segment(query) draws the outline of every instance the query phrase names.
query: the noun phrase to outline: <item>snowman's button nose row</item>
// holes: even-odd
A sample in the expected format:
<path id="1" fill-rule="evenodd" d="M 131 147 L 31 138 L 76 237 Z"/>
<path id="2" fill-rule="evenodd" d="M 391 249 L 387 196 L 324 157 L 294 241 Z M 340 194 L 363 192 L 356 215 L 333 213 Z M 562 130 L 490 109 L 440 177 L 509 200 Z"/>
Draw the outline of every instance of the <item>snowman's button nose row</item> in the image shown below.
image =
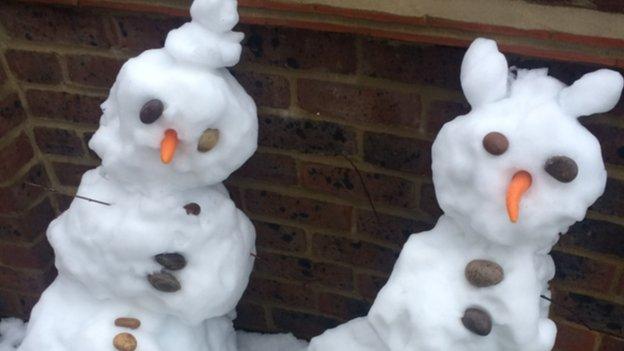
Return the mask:
<path id="1" fill-rule="evenodd" d="M 493 286 L 498 284 L 504 280 L 504 272 L 502 267 L 498 264 L 492 261 L 479 259 L 480 260 L 474 260 L 467 264 L 465 271 L 466 278 L 473 286 L 481 288 Z"/>

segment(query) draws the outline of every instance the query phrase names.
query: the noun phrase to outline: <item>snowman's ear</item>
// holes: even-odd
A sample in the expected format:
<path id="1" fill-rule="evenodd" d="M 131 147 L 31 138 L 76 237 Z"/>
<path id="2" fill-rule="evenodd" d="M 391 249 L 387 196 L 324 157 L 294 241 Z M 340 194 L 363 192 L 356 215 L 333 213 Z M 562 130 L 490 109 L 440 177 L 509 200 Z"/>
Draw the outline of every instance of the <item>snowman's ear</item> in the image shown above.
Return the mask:
<path id="1" fill-rule="evenodd" d="M 565 88 L 560 92 L 559 99 L 559 104 L 566 112 L 572 116 L 577 117 L 606 112 L 612 109 L 619 101 L 624 85 L 624 79 L 620 73 L 605 68 L 600 70 L 586 74 L 570 86 Z"/>
<path id="2" fill-rule="evenodd" d="M 470 46 L 463 60 L 461 70 L 461 83 L 465 97 L 473 108 L 502 99 L 507 95 L 509 71 L 507 61 L 504 55 L 499 52 L 496 42 L 490 39 L 478 38 Z"/>

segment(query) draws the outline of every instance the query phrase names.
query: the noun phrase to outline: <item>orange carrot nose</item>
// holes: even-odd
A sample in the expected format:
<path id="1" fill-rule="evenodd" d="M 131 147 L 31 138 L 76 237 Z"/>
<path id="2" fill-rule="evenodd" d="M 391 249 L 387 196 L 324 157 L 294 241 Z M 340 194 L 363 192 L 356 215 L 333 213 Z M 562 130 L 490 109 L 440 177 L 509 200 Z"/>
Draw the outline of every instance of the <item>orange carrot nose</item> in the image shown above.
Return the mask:
<path id="1" fill-rule="evenodd" d="M 532 176 L 528 172 L 524 171 L 518 171 L 513 177 L 510 183 L 507 191 L 506 200 L 506 205 L 508 214 L 511 222 L 515 223 L 518 221 L 520 209 L 520 202 L 524 193 L 529 189 L 532 183 Z"/>
<path id="2" fill-rule="evenodd" d="M 161 143 L 161 159 L 163 163 L 168 164 L 172 161 L 179 141 L 176 130 L 169 129 L 165 132 L 165 136 Z"/>

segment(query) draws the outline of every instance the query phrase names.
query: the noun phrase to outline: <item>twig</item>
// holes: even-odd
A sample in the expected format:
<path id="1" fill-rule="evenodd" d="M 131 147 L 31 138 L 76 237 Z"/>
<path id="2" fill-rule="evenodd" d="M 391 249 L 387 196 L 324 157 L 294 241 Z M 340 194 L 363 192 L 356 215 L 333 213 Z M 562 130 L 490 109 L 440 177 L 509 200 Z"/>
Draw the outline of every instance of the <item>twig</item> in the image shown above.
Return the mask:
<path id="1" fill-rule="evenodd" d="M 362 185 L 363 189 L 376 218 L 377 226 L 380 227 L 380 220 L 379 215 L 374 204 L 374 202 L 366 184 L 364 178 L 362 174 L 356 165 L 347 155 L 343 154 L 341 155 L 347 160 L 358 175 L 360 181 Z"/>
<path id="2" fill-rule="evenodd" d="M 69 196 L 83 200 L 99 204 L 108 206 L 112 206 L 112 204 L 98 200 L 83 196 L 75 194 L 76 195 L 67 195 Z M 51 187 L 45 186 L 43 185 L 30 182 L 24 182 L 24 184 L 35 187 L 47 190 L 48 191 L 59 194 L 62 194 L 57 190 Z"/>

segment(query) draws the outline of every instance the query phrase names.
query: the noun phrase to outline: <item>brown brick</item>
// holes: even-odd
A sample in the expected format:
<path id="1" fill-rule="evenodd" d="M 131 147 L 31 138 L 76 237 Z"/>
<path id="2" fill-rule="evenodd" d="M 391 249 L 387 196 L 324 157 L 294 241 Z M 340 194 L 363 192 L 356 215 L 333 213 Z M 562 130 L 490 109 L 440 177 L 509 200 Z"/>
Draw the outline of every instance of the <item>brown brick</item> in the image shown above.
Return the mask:
<path id="1" fill-rule="evenodd" d="M 295 119 L 270 116 L 264 116 L 259 119 L 260 124 L 259 141 L 259 145 L 269 147 L 286 150 L 293 150 L 305 153 L 328 155 L 355 154 L 356 150 L 355 131 L 348 127 L 333 123 L 316 121 L 307 119 Z"/>
<path id="2" fill-rule="evenodd" d="M 252 278 L 245 294 L 246 299 L 252 301 L 282 305 L 294 307 L 304 307 L 314 305 L 315 296 L 313 291 L 300 283 L 295 284 L 283 283 L 277 281 L 259 278 Z"/>
<path id="3" fill-rule="evenodd" d="M 235 176 L 271 182 L 281 185 L 291 185 L 297 183 L 297 174 L 294 159 L 288 156 L 262 153 L 255 153 L 239 170 L 234 173 Z"/>
<path id="4" fill-rule="evenodd" d="M 112 86 L 123 63 L 121 60 L 112 58 L 88 55 L 71 55 L 66 57 L 69 76 L 70 80 L 75 83 L 80 84 L 108 88 Z"/>
<path id="5" fill-rule="evenodd" d="M 338 318 L 342 320 L 350 320 L 359 317 L 365 316 L 370 308 L 370 304 L 368 302 L 332 293 L 320 293 L 318 300 L 318 307 L 319 311 L 327 315 L 330 315 Z"/>
<path id="6" fill-rule="evenodd" d="M 12 291 L 0 290 L 0 316 L 4 318 L 5 317 L 9 317 L 20 316 L 22 313 L 22 309 L 18 297 L 16 293 Z"/>
<path id="7" fill-rule="evenodd" d="M 59 162 L 54 162 L 52 165 L 55 173 L 61 185 L 72 186 L 76 187 L 80 184 L 83 174 L 87 171 L 94 168 L 93 166 Z"/>
<path id="8" fill-rule="evenodd" d="M 568 351 L 584 351 L 593 350 L 597 340 L 597 335 L 586 328 L 582 326 L 575 326 L 564 323 L 557 323 L 557 337 L 555 345 L 555 350 Z"/>
<path id="9" fill-rule="evenodd" d="M 624 129 L 612 126 L 592 123 L 585 126 L 599 139 L 601 146 L 603 155 L 605 162 L 617 165 L 624 165 Z"/>
<path id="10" fill-rule="evenodd" d="M 368 201 L 368 194 L 374 203 L 381 203 L 389 205 L 411 208 L 415 206 L 415 186 L 412 182 L 396 177 L 373 173 L 361 172 L 360 173 L 365 184 L 365 188 L 356 170 L 311 163 L 306 163 L 301 166 L 301 182 L 303 186 L 310 189 L 324 192 L 341 197 L 345 197 Z"/>
<path id="11" fill-rule="evenodd" d="M 616 224 L 604 221 L 591 219 L 586 219 L 581 222 L 577 223 L 571 227 L 567 234 L 562 236 L 559 242 L 559 246 L 564 247 L 574 247 L 605 254 L 613 255 L 619 257 L 624 257 L 624 227 Z"/>
<path id="12" fill-rule="evenodd" d="M 426 46 L 393 42 L 382 40 L 364 40 L 362 49 L 365 54 L 362 60 L 362 72 L 367 75 L 409 83 L 421 83 L 459 90 L 460 86 L 459 80 L 460 66 L 466 49 L 438 46 Z"/>
<path id="13" fill-rule="evenodd" d="M 281 332 L 291 332 L 298 338 L 308 339 L 321 334 L 328 329 L 336 327 L 339 323 L 337 320 L 317 315 L 276 308 L 272 310 L 274 324 Z"/>
<path id="14" fill-rule="evenodd" d="M 313 238 L 313 253 L 318 257 L 348 264 L 358 267 L 376 270 L 382 272 L 390 272 L 399 254 L 392 250 L 373 244 L 361 241 L 354 241 L 349 239 L 319 234 L 315 234 Z"/>
<path id="15" fill-rule="evenodd" d="M 32 6 L 16 4 L 0 4 L 0 20 L 9 36 L 17 39 L 42 42 L 47 42 L 105 48 L 110 46 L 110 42 L 107 37 L 102 16 L 86 11 L 66 8 L 46 6 Z"/>
<path id="16" fill-rule="evenodd" d="M 29 294 L 40 294 L 53 280 L 56 275 L 56 270 L 52 268 L 42 271 L 19 271 L 12 268 L 0 266 L 0 286 L 12 290 Z"/>
<path id="17" fill-rule="evenodd" d="M 438 203 L 436 197 L 434 185 L 430 183 L 425 183 L 421 186 L 420 197 L 420 209 L 432 216 L 433 218 L 437 218 L 443 214 L 443 212 Z"/>
<path id="18" fill-rule="evenodd" d="M 259 63 L 294 69 L 306 69 L 343 73 L 354 73 L 356 68 L 356 58 L 355 39 L 353 35 L 288 28 L 257 26 L 239 26 L 245 32 L 246 36 L 243 46 L 242 62 Z"/>
<path id="19" fill-rule="evenodd" d="M 13 243 L 20 242 L 31 243 L 45 234 L 46 229 L 51 221 L 55 218 L 55 212 L 49 200 L 47 198 L 26 213 L 17 217 L 0 217 L 0 240 Z"/>
<path id="20" fill-rule="evenodd" d="M 430 136 L 435 136 L 444 124 L 452 120 L 456 117 L 468 113 L 470 110 L 470 106 L 465 102 L 461 102 L 440 100 L 436 100 L 431 102 L 427 109 L 427 131 Z"/>
<path id="21" fill-rule="evenodd" d="M 247 190 L 244 195 L 247 208 L 250 212 L 257 214 L 295 221 L 323 228 L 329 228 L 341 230 L 348 230 L 351 226 L 351 216 L 352 208 L 345 206 L 327 203 L 305 198 L 296 198 L 265 191 L 253 190 Z"/>
<path id="22" fill-rule="evenodd" d="M 402 247 L 411 234 L 418 233 L 429 230 L 433 227 L 433 224 L 428 222 L 398 217 L 379 213 L 376 215 L 373 211 L 357 210 L 357 232 L 358 237 L 385 241 Z"/>
<path id="23" fill-rule="evenodd" d="M 424 141 L 407 138 L 399 137 L 395 135 L 366 132 L 364 136 L 364 159 L 368 162 L 385 168 L 415 173 L 418 175 L 429 175 L 431 171 L 430 169 L 431 159 L 431 143 Z"/>
<path id="24" fill-rule="evenodd" d="M 616 288 L 616 293 L 623 297 L 624 297 L 624 273 L 622 273 L 621 277 L 620 277 L 618 286 Z"/>
<path id="25" fill-rule="evenodd" d="M 43 269 L 49 266 L 53 259 L 54 254 L 52 248 L 46 239 L 44 239 L 31 247 L 27 247 L 8 243 L 0 243 L 0 264 L 17 268 L 34 269 Z"/>
<path id="26" fill-rule="evenodd" d="M 595 330 L 607 333 L 621 334 L 624 321 L 624 306 L 611 302 L 575 293 L 555 290 L 553 296 L 555 302 L 551 310 L 554 313 L 565 318 L 571 322 L 586 325 Z"/>
<path id="27" fill-rule="evenodd" d="M 187 20 L 180 18 L 150 17 L 144 15 L 136 16 L 122 16 L 114 17 L 113 21 L 118 28 L 118 36 L 116 45 L 133 51 L 138 52 L 150 49 L 163 47 L 168 32 L 173 29 L 181 26 Z"/>
<path id="28" fill-rule="evenodd" d="M 234 75 L 239 82 L 245 89 L 259 106 L 278 108 L 288 108 L 290 105 L 290 85 L 288 80 L 282 76 L 245 71 L 233 71 Z"/>
<path id="29" fill-rule="evenodd" d="M 227 189 L 229 193 L 231 199 L 239 209 L 243 209 L 244 208 L 243 201 L 241 193 L 241 190 L 237 187 L 227 183 L 225 183 Z"/>
<path id="30" fill-rule="evenodd" d="M 590 209 L 607 215 L 624 216 L 624 196 L 620 196 L 624 193 L 624 182 L 612 178 L 608 178 L 606 188 L 604 193 Z"/>
<path id="31" fill-rule="evenodd" d="M 38 90 L 28 90 L 27 97 L 30 108 L 33 115 L 46 118 L 66 120 L 72 122 L 94 124 L 98 124 L 101 114 L 100 104 L 105 100 L 99 97 L 88 96 L 62 92 L 58 92 Z"/>
<path id="32" fill-rule="evenodd" d="M 0 100 L 0 137 L 2 137 L 8 132 L 18 125 L 22 123 L 25 119 L 26 115 L 19 97 L 17 93 L 13 93 L 6 96 Z"/>
<path id="33" fill-rule="evenodd" d="M 588 258 L 572 255 L 557 251 L 551 253 L 555 262 L 557 270 L 555 279 L 559 282 L 580 288 L 599 292 L 608 293 L 614 279 L 616 267 L 614 265 L 593 260 Z"/>
<path id="34" fill-rule="evenodd" d="M 386 283 L 388 279 L 387 277 L 383 277 L 375 276 L 364 274 L 358 274 L 356 277 L 356 287 L 359 294 L 363 297 L 371 301 L 375 299 L 378 293 L 381 289 Z"/>
<path id="35" fill-rule="evenodd" d="M 57 202 L 60 213 L 64 212 L 64 211 L 68 210 L 74 198 L 68 195 L 60 194 L 55 194 L 55 198 Z"/>
<path id="36" fill-rule="evenodd" d="M 510 67 L 514 66 L 523 69 L 547 68 L 549 75 L 558 79 L 568 85 L 570 85 L 587 73 L 592 72 L 603 67 L 596 65 L 585 64 L 574 62 L 567 62 L 543 59 L 512 54 L 507 54 L 506 56 Z"/>
<path id="37" fill-rule="evenodd" d="M 34 155 L 30 142 L 26 134 L 22 133 L 8 144 L 0 149 L 0 163 L 3 167 L 0 167 L 0 182 L 7 181 L 16 173 L 31 160 Z"/>
<path id="38" fill-rule="evenodd" d="M 419 95 L 415 93 L 406 93 L 324 81 L 303 79 L 298 81 L 298 99 L 300 107 L 308 111 L 353 122 L 372 123 L 412 127 L 417 128 L 420 122 L 421 104 Z"/>
<path id="39" fill-rule="evenodd" d="M 353 291 L 353 273 L 351 269 L 327 263 L 315 262 L 305 258 L 300 258 L 261 252 L 255 266 L 256 271 L 260 274 L 308 283 L 317 283 L 321 285 L 346 291 Z"/>
<path id="40" fill-rule="evenodd" d="M 268 329 L 265 310 L 262 306 L 244 301 L 239 304 L 236 309 L 237 317 L 234 321 L 234 325 L 235 329 L 240 330 L 263 332 L 269 331 Z"/>
<path id="41" fill-rule="evenodd" d="M 53 128 L 39 127 L 34 129 L 35 136 L 38 146 L 43 153 L 60 155 L 65 156 L 80 156 L 84 154 L 82 147 L 81 140 L 74 131 Z"/>
<path id="42" fill-rule="evenodd" d="M 283 225 L 259 221 L 254 221 L 257 235 L 256 244 L 259 247 L 275 249 L 290 252 L 305 252 L 307 245 L 305 232 L 301 229 Z"/>
<path id="43" fill-rule="evenodd" d="M 96 160 L 101 162 L 101 160 L 99 157 L 93 150 L 89 149 L 89 143 L 94 134 L 94 132 L 85 132 L 83 135 L 83 140 L 88 149 L 88 155 L 89 155 L 91 159 Z"/>
<path id="44" fill-rule="evenodd" d="M 41 296 L 41 293 L 36 293 L 32 294 L 26 293 L 19 293 L 18 296 L 19 303 L 23 312 L 17 317 L 25 320 L 30 318 L 31 312 L 36 303 L 38 302 Z"/>
<path id="45" fill-rule="evenodd" d="M 40 163 L 30 169 L 23 177 L 10 186 L 0 188 L 0 213 L 11 213 L 20 212 L 27 208 L 38 198 L 44 193 L 43 189 L 25 184 L 25 182 L 29 182 L 45 186 L 49 185 L 48 177 Z"/>
<path id="46" fill-rule="evenodd" d="M 58 84 L 62 79 L 60 64 L 58 58 L 55 54 L 20 50 L 9 50 L 4 54 L 12 71 L 19 80 L 35 83 L 50 84 Z"/>
<path id="47" fill-rule="evenodd" d="M 3 85 L 7 80 L 7 75 L 3 67 L 1 65 L 0 68 L 0 85 Z"/>
<path id="48" fill-rule="evenodd" d="M 610 336 L 604 336 L 598 351 L 620 351 L 624 350 L 624 338 L 617 338 Z"/>

